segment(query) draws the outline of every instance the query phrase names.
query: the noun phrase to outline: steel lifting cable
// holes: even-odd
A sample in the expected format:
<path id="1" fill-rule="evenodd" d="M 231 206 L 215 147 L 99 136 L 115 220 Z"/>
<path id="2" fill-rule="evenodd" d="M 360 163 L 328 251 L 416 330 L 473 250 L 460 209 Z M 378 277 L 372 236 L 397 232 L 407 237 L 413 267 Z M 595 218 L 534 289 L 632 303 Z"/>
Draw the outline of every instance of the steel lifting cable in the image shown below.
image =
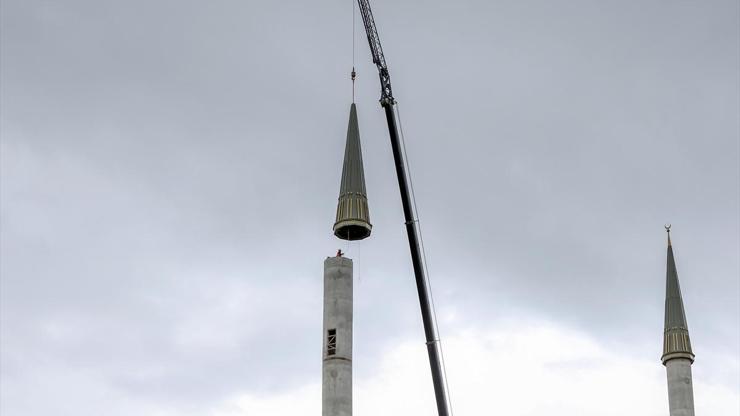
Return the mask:
<path id="1" fill-rule="evenodd" d="M 362 240 L 357 240 L 357 246 L 358 266 L 358 284 L 361 283 L 361 267 L 362 263 L 361 254 L 361 248 Z"/>
<path id="2" fill-rule="evenodd" d="M 437 336 L 436 340 L 440 353 L 442 369 L 444 376 L 444 381 L 447 392 L 447 400 L 451 416 L 454 415 L 450 390 L 449 387 L 443 348 L 438 323 L 431 282 L 431 277 L 428 270 L 426 254 L 417 206 L 412 178 L 405 144 L 405 139 L 398 101 L 394 104 L 400 134 L 402 153 L 411 193 L 412 207 L 417 227 L 417 232 L 423 259 L 423 265 L 426 276 L 427 276 L 426 283 L 430 298 L 435 332 Z"/>
<path id="3" fill-rule="evenodd" d="M 354 104 L 355 98 L 355 77 L 356 79 L 355 62 L 356 38 L 356 7 L 355 0 L 350 0 L 352 4 L 352 70 L 351 74 L 352 84 L 352 101 Z M 361 281 L 361 240 L 357 240 L 358 256 L 358 285 Z"/>
<path id="4" fill-rule="evenodd" d="M 355 103 L 355 80 L 356 76 L 355 65 L 355 53 L 356 45 L 355 34 L 356 30 L 355 26 L 356 18 L 356 9 L 355 0 L 350 0 L 352 3 L 352 69 L 351 73 L 352 87 L 352 102 Z"/>
<path id="5" fill-rule="evenodd" d="M 351 73 L 352 87 L 352 102 L 355 103 L 355 83 L 356 75 L 355 66 L 356 44 L 356 7 L 355 0 L 350 0 L 352 4 L 352 13 L 351 17 L 352 21 L 352 69 Z M 358 271 L 358 284 L 361 283 L 361 240 L 357 240 Z"/>

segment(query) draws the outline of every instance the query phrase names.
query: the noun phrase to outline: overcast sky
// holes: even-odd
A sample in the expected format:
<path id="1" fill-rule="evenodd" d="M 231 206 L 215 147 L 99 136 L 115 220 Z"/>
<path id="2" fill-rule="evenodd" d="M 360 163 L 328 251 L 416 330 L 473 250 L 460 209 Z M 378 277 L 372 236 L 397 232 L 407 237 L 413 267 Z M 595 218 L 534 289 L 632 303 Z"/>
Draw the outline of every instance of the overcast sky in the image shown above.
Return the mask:
<path id="1" fill-rule="evenodd" d="M 433 395 L 407 242 L 377 78 L 359 18 L 356 33 L 357 101 L 373 236 L 352 245 L 332 237 L 351 94 L 352 0 L 302 1 L 2 0 L 1 62 L 0 411 L 4 416 L 71 415 L 147 415 L 279 416 L 320 414 L 323 260 L 341 248 L 355 261 L 354 409 L 357 415 L 434 415 Z M 667 415 L 665 371 L 661 364 L 666 251 L 664 223 L 672 223 L 675 253 L 696 360 L 693 366 L 697 415 L 734 416 L 740 413 L 740 148 L 740 7 L 736 0 L 406 1 L 374 0 L 372 4 L 400 108 L 445 350 L 454 410 L 457 415 Z"/>

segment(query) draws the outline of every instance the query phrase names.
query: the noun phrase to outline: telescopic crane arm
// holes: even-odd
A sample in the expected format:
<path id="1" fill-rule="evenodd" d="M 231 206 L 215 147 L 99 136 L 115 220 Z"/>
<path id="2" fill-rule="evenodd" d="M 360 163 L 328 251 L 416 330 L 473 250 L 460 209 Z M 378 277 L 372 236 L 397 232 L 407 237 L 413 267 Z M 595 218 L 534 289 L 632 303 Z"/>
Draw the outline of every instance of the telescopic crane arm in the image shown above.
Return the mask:
<path id="1" fill-rule="evenodd" d="M 437 406 L 439 416 L 450 416 L 450 404 L 441 355 L 441 350 L 433 310 L 422 250 L 420 246 L 420 236 L 418 226 L 418 221 L 415 216 L 407 168 L 404 163 L 403 149 L 401 145 L 398 124 L 394 107 L 396 103 L 392 93 L 389 71 L 383 53 L 379 37 L 370 6 L 369 0 L 357 0 L 363 20 L 374 63 L 378 68 L 381 87 L 381 97 L 380 102 L 385 111 L 404 213 L 406 227 L 419 299 Z"/>
<path id="2" fill-rule="evenodd" d="M 358 0 L 358 2 L 373 59 L 373 62 L 378 68 L 381 87 L 381 103 L 384 107 L 395 104 L 393 96 L 388 68 L 386 63 L 379 37 L 370 6 L 369 0 Z"/>

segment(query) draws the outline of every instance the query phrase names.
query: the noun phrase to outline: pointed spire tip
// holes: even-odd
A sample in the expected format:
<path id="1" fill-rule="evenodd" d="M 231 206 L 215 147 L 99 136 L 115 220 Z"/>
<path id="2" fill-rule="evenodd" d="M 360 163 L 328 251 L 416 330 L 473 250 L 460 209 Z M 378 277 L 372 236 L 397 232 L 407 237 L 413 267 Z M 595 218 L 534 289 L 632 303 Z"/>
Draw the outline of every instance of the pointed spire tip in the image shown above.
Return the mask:
<path id="1" fill-rule="evenodd" d="M 671 240 L 670 236 L 671 228 L 672 225 L 669 223 L 667 224 L 665 224 L 664 227 L 666 230 L 667 234 L 667 238 L 668 246 L 671 246 Z"/>

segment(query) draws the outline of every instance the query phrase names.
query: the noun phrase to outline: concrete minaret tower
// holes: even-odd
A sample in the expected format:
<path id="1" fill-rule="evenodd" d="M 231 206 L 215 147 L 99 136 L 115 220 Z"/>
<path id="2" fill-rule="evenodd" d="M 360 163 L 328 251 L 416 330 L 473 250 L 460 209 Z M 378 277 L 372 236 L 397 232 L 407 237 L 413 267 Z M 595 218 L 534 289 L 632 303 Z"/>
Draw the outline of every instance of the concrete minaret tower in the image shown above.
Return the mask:
<path id="1" fill-rule="evenodd" d="M 668 236 L 666 286 L 664 342 L 662 360 L 667 372 L 668 389 L 670 416 L 694 416 L 693 384 L 691 369 L 695 357 L 692 350 L 678 278 L 670 236 L 670 225 L 666 225 Z"/>
<path id="2" fill-rule="evenodd" d="M 343 257 L 340 249 L 335 257 L 328 257 L 324 262 L 323 350 L 322 381 L 322 416 L 352 416 L 352 347 L 353 325 L 353 264 L 351 259 Z M 369 237 L 371 229 L 365 185 L 356 108 L 354 102 L 351 106 L 339 199 L 333 232 L 338 238 L 346 240 L 359 240 Z"/>
<path id="3" fill-rule="evenodd" d="M 352 416 L 352 365 L 353 307 L 353 264 L 351 259 L 342 257 L 341 252 L 335 257 L 328 257 L 324 262 L 323 356 L 322 375 L 322 416 Z"/>

